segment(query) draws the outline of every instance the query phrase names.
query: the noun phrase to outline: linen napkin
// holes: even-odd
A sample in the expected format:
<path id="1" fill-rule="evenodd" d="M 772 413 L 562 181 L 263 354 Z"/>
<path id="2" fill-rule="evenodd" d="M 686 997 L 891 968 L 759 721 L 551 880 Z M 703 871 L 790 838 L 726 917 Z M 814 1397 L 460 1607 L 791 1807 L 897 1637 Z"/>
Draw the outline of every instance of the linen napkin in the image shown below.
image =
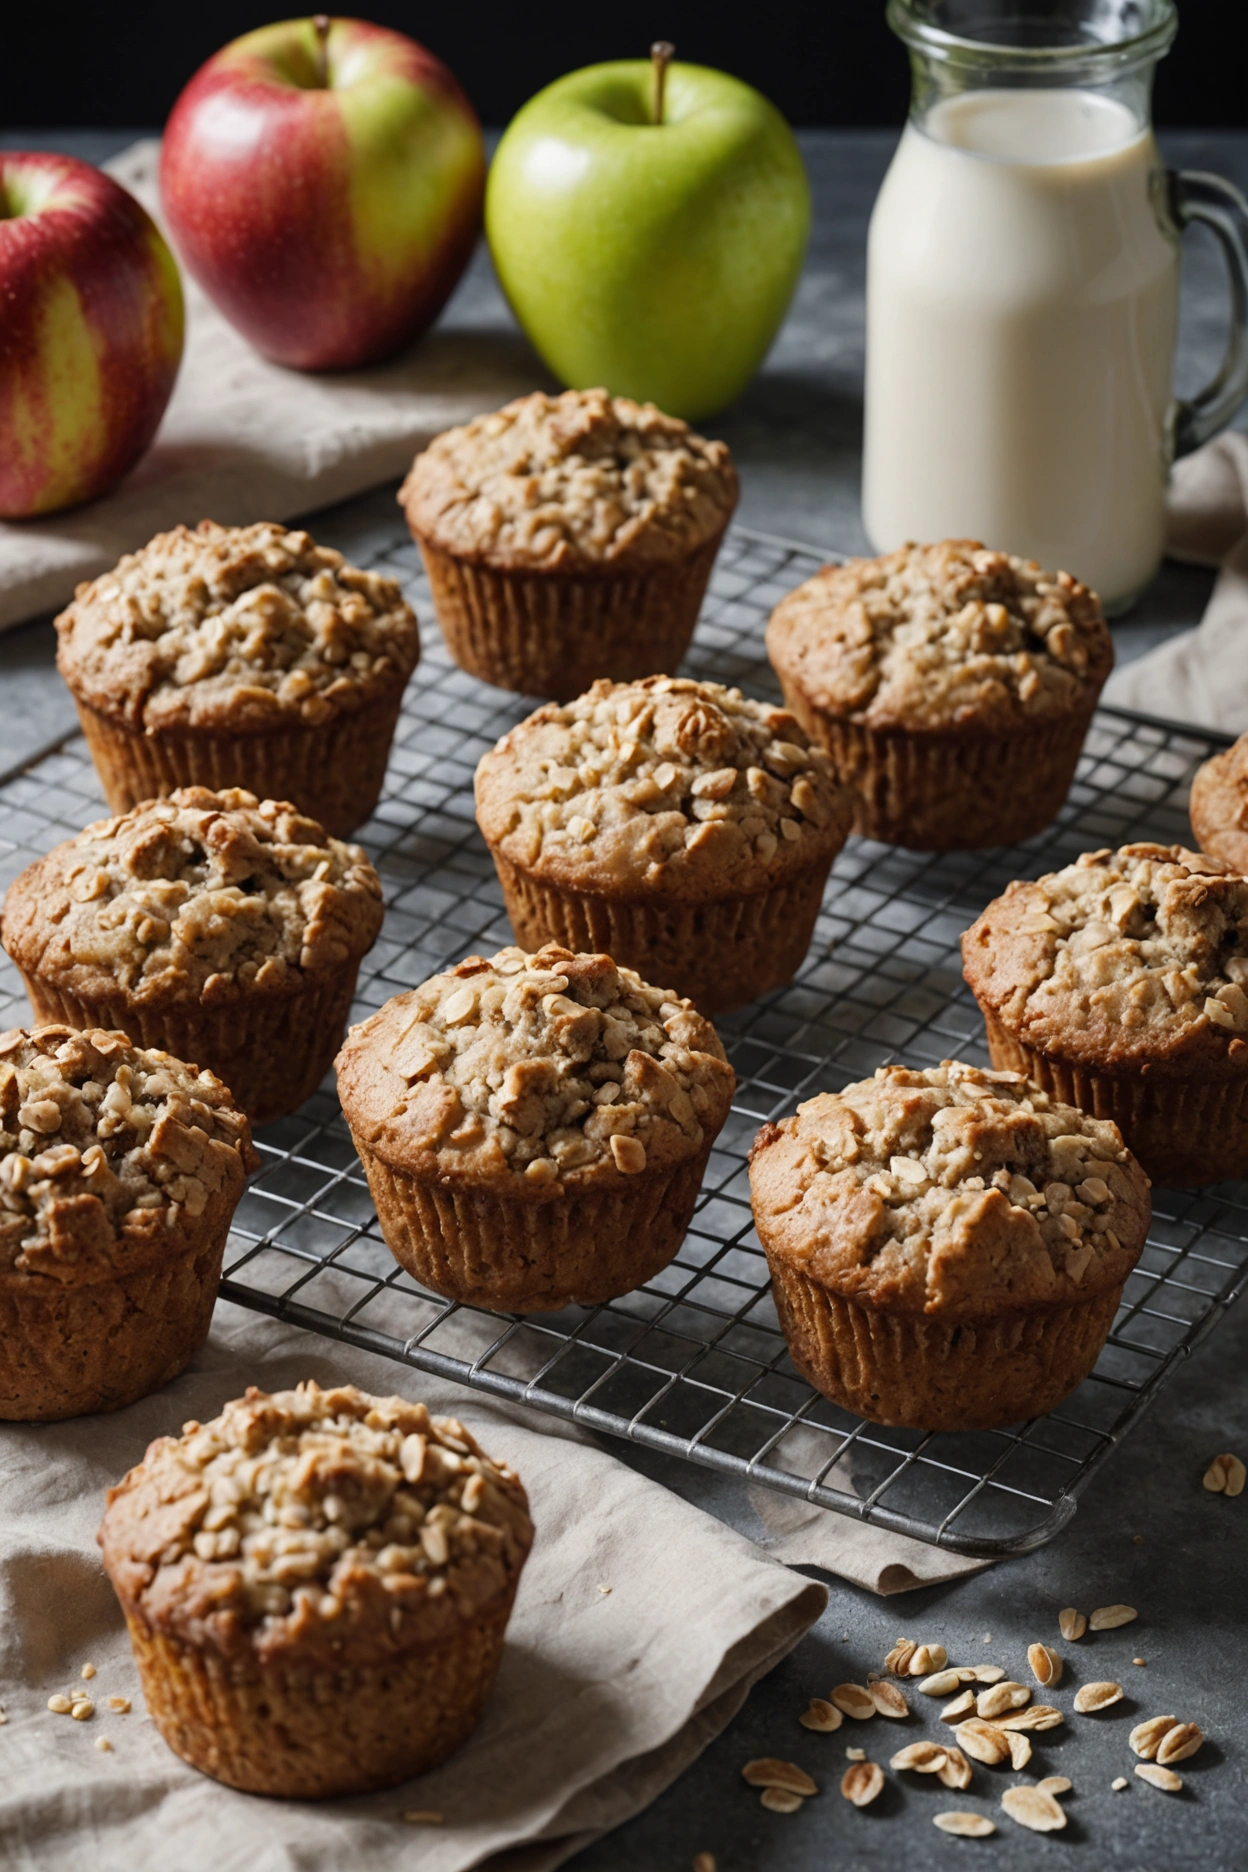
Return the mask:
<path id="1" fill-rule="evenodd" d="M 0 630 L 68 602 L 78 581 L 96 576 L 162 529 L 210 517 L 226 525 L 295 517 L 403 475 L 414 454 L 440 431 L 552 381 L 520 333 L 482 329 L 435 329 L 394 361 L 348 373 L 304 374 L 269 363 L 247 343 L 184 274 L 188 333 L 179 377 L 156 440 L 146 456 L 113 492 L 81 508 L 21 522 L 0 522 Z M 148 138 L 104 165 L 160 221 L 157 175 L 159 141 Z"/>
<path id="2" fill-rule="evenodd" d="M 49 1426 L 0 1426 L 0 1696 L 8 1721 L 0 1731 L 0 1863 L 12 1871 L 79 1864 L 98 1872 L 156 1872 L 211 1865 L 214 1872 L 339 1872 L 347 1865 L 443 1872 L 546 1872 L 653 1801 L 730 1721 L 756 1681 L 789 1652 L 824 1609 L 826 1590 L 763 1555 L 752 1543 L 615 1460 L 577 1430 L 220 1302 L 209 1341 L 192 1369 L 163 1392 L 119 1413 Z M 386 1793 L 320 1803 L 265 1800 L 225 1789 L 181 1763 L 145 1717 L 124 1626 L 94 1542 L 106 1488 L 139 1459 L 151 1438 L 213 1415 L 248 1383 L 279 1390 L 308 1377 L 416 1397 L 467 1422 L 487 1450 L 515 1465 L 528 1491 L 538 1535 L 521 1584 L 500 1675 L 478 1731 L 441 1769 Z M 82 1723 L 46 1710 L 48 1696 L 80 1686 L 82 1664 L 93 1663 L 94 1717 Z M 441 1813 L 442 1824 L 404 1822 L 411 1810 Z M 109 1712 L 109 1695 L 130 1697 L 131 1714 Z"/>
<path id="3" fill-rule="evenodd" d="M 1167 555 L 1183 561 L 1222 568 L 1200 624 L 1114 672 L 1105 690 L 1105 700 L 1153 714 L 1238 734 L 1248 730 L 1248 436 L 1235 432 L 1223 434 L 1173 466 L 1168 501 Z"/>

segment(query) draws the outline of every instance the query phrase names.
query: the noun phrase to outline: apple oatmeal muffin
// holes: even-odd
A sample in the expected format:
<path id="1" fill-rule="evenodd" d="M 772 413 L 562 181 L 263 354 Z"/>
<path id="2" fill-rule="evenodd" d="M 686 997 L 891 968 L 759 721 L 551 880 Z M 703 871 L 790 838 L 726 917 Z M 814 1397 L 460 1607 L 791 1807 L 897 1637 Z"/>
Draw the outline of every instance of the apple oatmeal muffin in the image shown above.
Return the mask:
<path id="1" fill-rule="evenodd" d="M 349 566 L 338 551 L 317 545 L 307 533 L 271 523 L 229 528 L 206 521 L 159 535 L 99 578 L 78 587 L 73 603 L 57 618 L 59 670 L 70 689 L 110 807 L 117 812 L 184 786 L 243 787 L 262 797 L 290 800 L 336 835 L 345 835 L 369 817 L 379 795 L 404 689 L 420 655 L 417 621 L 395 580 Z"/>
<path id="2" fill-rule="evenodd" d="M 367 1175 L 384 1238 L 398 1261 L 424 1285 L 448 1297 L 499 1310 L 527 1312 L 595 1304 L 639 1287 L 673 1259 L 688 1227 L 714 1139 L 727 1117 L 736 1080 L 713 1027 L 688 1003 L 601 954 L 576 954 L 552 944 L 533 955 L 509 947 L 488 960 L 475 956 L 392 1001 L 350 1033 L 336 1064 L 342 1108 Z"/>
<path id="3" fill-rule="evenodd" d="M 416 459 L 399 496 L 430 578 L 437 616 L 452 655 L 463 668 L 486 681 L 529 695 L 571 699 L 603 675 L 619 681 L 675 670 L 689 646 L 716 554 L 738 497 L 737 479 L 726 444 L 706 440 L 653 406 L 595 390 L 530 395 L 440 436 Z"/>
<path id="4" fill-rule="evenodd" d="M 1248 1176 L 1248 882 L 1219 860 L 1174 847 L 1146 843 L 1088 854 L 1037 881 L 1015 881 L 984 912 L 962 939 L 964 973 L 984 1016 L 994 1065 L 1023 1072 L 1053 1096 L 1116 1122 L 1133 1152 L 1156 1183 L 1199 1184 Z"/>
<path id="5" fill-rule="evenodd" d="M 1038 833 L 1055 817 L 1069 790 L 1097 700 L 1114 662 L 1112 639 L 1096 595 L 1070 577 L 970 541 L 950 540 L 826 567 L 780 602 L 767 625 L 767 650 L 788 704 L 858 796 L 856 832 L 917 850 L 967 849 L 1014 843 Z"/>
<path id="6" fill-rule="evenodd" d="M 1240 874 L 1248 874 L 1248 733 L 1223 752 L 1206 761 L 1196 773 L 1190 790 L 1189 813 L 1199 849 L 1223 861 Z"/>
<path id="7" fill-rule="evenodd" d="M 525 1491 L 513 1470 L 489 1458 L 460 1421 L 432 1416 L 424 1404 L 308 1382 L 271 1395 L 252 1388 L 208 1423 L 188 1422 L 179 1437 L 161 1436 L 109 1496 L 99 1538 L 106 1568 L 126 1618 L 148 1712 L 168 1746 L 197 1769 L 230 1786 L 254 1793 L 300 1798 L 343 1796 L 389 1786 L 434 1767 L 461 1745 L 474 1728 L 496 1676 L 519 1579 L 534 1537 Z"/>
<path id="8" fill-rule="evenodd" d="M 477 767 L 477 819 L 498 871 L 513 928 L 521 944 L 531 950 L 552 939 L 574 950 L 603 950 L 649 979 L 670 982 L 708 1014 L 730 1009 L 792 979 L 810 945 L 830 865 L 848 833 L 854 803 L 822 750 L 812 746 L 793 715 L 718 684 L 655 676 L 626 686 L 601 681 L 569 705 L 548 704 L 504 736 Z"/>
<path id="9" fill-rule="evenodd" d="M 378 935 L 383 915 L 381 883 L 361 849 L 333 838 L 287 803 L 257 800 L 250 792 L 190 787 L 88 827 L 27 868 L 9 889 L 0 926 L 0 940 L 22 973 L 36 1019 L 123 1030 L 135 1043 L 196 1061 L 219 1076 L 254 1122 L 266 1123 L 303 1103 L 327 1072 L 343 1035 L 361 960 Z"/>
<path id="10" fill-rule="evenodd" d="M 186 1367 L 208 1333 L 228 1230 L 248 1170 L 257 1166 L 246 1119 L 219 1080 L 160 1051 L 135 1048 L 122 1033 L 52 1025 L 0 1034 L 0 1419 L 53 1420 L 122 1407 L 162 1387 Z"/>
<path id="11" fill-rule="evenodd" d="M 795 1366 L 824 1396 L 872 1421 L 927 1430 L 996 1428 L 1046 1413 L 1081 1383 L 1095 1364 L 1113 1321 L 1125 1280 L 1143 1248 L 1151 1213 L 1147 1178 L 1113 1125 L 1051 1099 L 1020 1076 L 946 1062 L 933 1069 L 880 1068 L 872 1078 L 803 1103 L 793 1118 L 762 1127 L 750 1154 L 750 1187 L 756 1226 L 767 1255 L 779 1317 Z"/>

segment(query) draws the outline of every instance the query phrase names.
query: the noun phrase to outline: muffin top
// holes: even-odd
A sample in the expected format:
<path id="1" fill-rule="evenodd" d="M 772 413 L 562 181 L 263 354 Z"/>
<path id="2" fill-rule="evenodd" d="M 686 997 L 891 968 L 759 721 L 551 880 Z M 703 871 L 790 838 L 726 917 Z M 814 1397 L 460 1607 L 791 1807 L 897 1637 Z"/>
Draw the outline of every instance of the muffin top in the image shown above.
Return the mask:
<path id="1" fill-rule="evenodd" d="M 260 732 L 323 724 L 402 688 L 419 658 L 418 623 L 395 580 L 349 566 L 338 551 L 316 545 L 309 534 L 272 523 L 230 528 L 206 520 L 193 530 L 182 525 L 122 559 L 112 571 L 78 587 L 72 604 L 58 618 L 58 667 L 77 698 L 136 729 Z"/>
<path id="2" fill-rule="evenodd" d="M 1248 734 L 1244 734 L 1228 749 L 1203 764 L 1195 776 L 1191 787 L 1189 809 L 1192 824 L 1200 849 L 1224 861 L 1237 872 L 1248 875 Z"/>
<path id="3" fill-rule="evenodd" d="M 1248 883 L 1219 860 L 1174 847 L 1145 843 L 1085 854 L 1074 863 L 1035 882 L 1015 881 L 985 911 L 961 940 L 965 974 L 978 1002 L 1027 1044 L 1110 1071 L 1135 1072 L 1141 1064 L 1162 1065 L 1171 1076 L 1226 1078 L 1248 1074 Z"/>
<path id="4" fill-rule="evenodd" d="M 1093 701 L 1114 663 L 1112 640 L 1096 595 L 1066 573 L 1048 574 L 1033 562 L 986 548 L 976 542 L 951 540 L 925 546 L 907 544 L 888 556 L 826 567 L 782 600 L 767 625 L 767 647 L 772 663 L 812 706 L 878 729 L 930 730 L 967 727 L 995 731 L 1024 720 L 1057 716 Z"/>
<path id="5" fill-rule="evenodd" d="M 599 682 L 569 705 L 547 704 L 505 735 L 477 766 L 477 819 L 488 842 L 523 870 L 558 885 L 606 893 L 708 898 L 779 884 L 841 847 L 852 819 L 853 797 L 838 781 L 827 754 L 813 747 L 793 715 L 715 683 L 659 676 L 630 683 Z"/>
<path id="6" fill-rule="evenodd" d="M 650 985 L 606 955 L 581 954 L 550 944 L 533 955 L 508 947 L 488 960 L 474 956 L 389 1002 L 366 1022 L 351 1029 L 336 1063 L 341 1103 L 354 1133 L 388 1162 L 418 1174 L 477 1181 L 507 1177 L 513 1194 L 548 1200 L 589 1181 L 617 1184 L 645 1169 L 687 1161 L 721 1128 L 736 1082 L 715 1030 L 686 999 Z"/>
<path id="7" fill-rule="evenodd" d="M 226 1002 L 246 994 L 292 994 L 306 986 L 309 977 L 359 959 L 375 940 L 384 917 L 380 880 L 360 848 L 333 838 L 287 803 L 260 801 L 240 788 L 217 792 L 194 786 L 142 804 L 122 816 L 95 823 L 33 864 L 15 881 L 6 898 L 0 937 L 19 967 L 89 999 L 114 995 L 118 985 L 141 1004 L 176 1001 Z"/>
<path id="8" fill-rule="evenodd" d="M 156 1050 L 137 1049 L 121 1033 L 49 1025 L 0 1033 L 0 1278 L 34 1274 L 62 1283 L 99 1283 L 153 1265 L 184 1245 L 187 1229 L 209 1210 L 232 1212 L 248 1170 L 257 1167 L 247 1120 L 217 1077 Z"/>
<path id="9" fill-rule="evenodd" d="M 1019 1076 L 946 1061 L 933 1069 L 880 1068 L 873 1078 L 810 1100 L 782 1124 L 763 1126 L 750 1155 L 751 1196 L 760 1234 L 771 1254 L 862 1305 L 909 1314 L 937 1313 L 970 1320 L 1017 1308 L 1066 1303 L 1121 1283 L 1140 1253 L 1150 1217 L 1149 1182 L 1113 1124 L 1052 1100 Z"/>
<path id="10" fill-rule="evenodd" d="M 454 1418 L 432 1418 L 425 1404 L 371 1396 L 349 1385 L 324 1390 L 312 1381 L 271 1395 L 252 1387 L 207 1424 L 187 1423 L 180 1437 L 159 1437 L 119 1485 L 110 1490 L 99 1538 L 108 1572 L 120 1597 L 155 1630 L 228 1656 L 252 1652 L 263 1661 L 358 1666 L 446 1638 L 508 1601 L 534 1537 L 525 1492 L 513 1470 L 486 1457 L 470 1433 Z"/>
<path id="11" fill-rule="evenodd" d="M 737 501 L 737 480 L 726 444 L 705 439 L 654 407 L 596 389 L 553 396 L 537 392 L 438 436 L 416 459 L 398 496 L 414 534 L 455 555 L 504 569 L 644 568 L 677 562 L 721 533 Z"/>

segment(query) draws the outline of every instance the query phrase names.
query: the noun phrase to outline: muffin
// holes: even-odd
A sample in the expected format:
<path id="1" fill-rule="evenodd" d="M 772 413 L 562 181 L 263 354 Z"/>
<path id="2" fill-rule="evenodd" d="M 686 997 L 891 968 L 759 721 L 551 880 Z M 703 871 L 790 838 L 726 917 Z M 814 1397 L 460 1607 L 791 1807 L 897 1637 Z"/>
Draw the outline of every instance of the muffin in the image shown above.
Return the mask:
<path id="1" fill-rule="evenodd" d="M 58 617 L 58 667 L 72 694 L 109 805 L 115 813 L 187 785 L 248 789 L 263 797 L 289 801 L 341 837 L 368 818 L 379 796 L 404 687 L 419 658 L 418 625 L 395 580 L 348 566 L 339 552 L 316 545 L 307 533 L 271 523 L 231 528 L 207 522 L 162 534 L 97 580 L 78 586 L 73 603 Z"/>
<path id="2" fill-rule="evenodd" d="M 1143 1247 L 1150 1218 L 1148 1180 L 1113 1125 L 1056 1102 L 1018 1076 L 946 1062 L 926 1071 L 891 1065 L 838 1094 L 820 1093 L 780 1125 L 764 1125 L 750 1153 L 750 1187 L 756 1226 L 767 1256 L 779 1318 L 795 1366 L 822 1394 L 870 1421 L 934 1431 L 995 1428 L 1044 1414 L 1080 1384 L 1094 1366 L 1112 1324 L 1125 1281 Z"/>
<path id="3" fill-rule="evenodd" d="M 1065 573 L 1048 574 L 1031 562 L 966 541 L 946 541 L 825 568 L 781 601 L 768 622 L 767 648 L 788 704 L 859 797 L 854 829 L 867 837 L 917 850 L 969 849 L 1014 843 L 1038 833 L 1056 816 L 1068 792 L 1095 705 L 1114 661 L 1111 637 L 1096 595 Z"/>
<path id="4" fill-rule="evenodd" d="M 381 883 L 359 847 L 337 841 L 292 806 L 233 789 L 217 793 L 193 786 L 88 827 L 22 872 L 6 896 L 0 939 L 23 975 L 36 1019 L 121 1029 L 136 1043 L 198 1062 L 218 1075 L 253 1121 L 261 1124 L 294 1109 L 318 1087 L 342 1039 L 361 959 L 376 939 L 383 917 Z"/>
<path id="5" fill-rule="evenodd" d="M 163 1386 L 186 1367 L 208 1333 L 229 1225 L 249 1169 L 258 1167 L 246 1120 L 216 1077 L 158 1051 L 136 1049 L 122 1033 L 54 1025 L 0 1034 L 0 1419 L 54 1420 L 123 1407 Z"/>
<path id="6" fill-rule="evenodd" d="M 1190 790 L 1189 813 L 1199 849 L 1223 861 L 1241 875 L 1248 874 L 1248 734 L 1244 734 L 1229 748 L 1204 763 L 1197 772 Z"/>
<path id="7" fill-rule="evenodd" d="M 195 1769 L 247 1792 L 301 1798 L 343 1796 L 388 1786 L 431 1769 L 461 1745 L 475 1726 L 499 1668 L 508 1618 L 533 1535 L 525 1491 L 508 1466 L 490 1460 L 458 1420 L 431 1417 L 424 1404 L 309 1383 L 270 1396 L 252 1387 L 208 1424 L 187 1423 L 180 1437 L 161 1437 L 109 1496 L 99 1536 L 104 1562 L 127 1621 L 148 1712 L 166 1743 Z"/>
<path id="8" fill-rule="evenodd" d="M 1050 1094 L 1115 1123 L 1153 1181 L 1190 1186 L 1248 1175 L 1248 883 L 1215 858 L 1148 843 L 1088 854 L 1036 882 L 1014 881 L 961 939 L 965 976 L 984 1015 L 993 1065 L 1023 1072 Z"/>
<path id="9" fill-rule="evenodd" d="M 656 408 L 595 390 L 530 395 L 438 437 L 416 460 L 398 496 L 429 575 L 436 614 L 452 656 L 469 673 L 506 689 L 564 700 L 577 696 L 598 676 L 624 680 L 676 669 L 689 646 L 715 557 L 739 493 L 727 445 L 706 440 Z"/>
<path id="10" fill-rule="evenodd" d="M 533 956 L 508 947 L 489 960 L 474 956 L 390 1002 L 350 1033 L 336 1064 L 342 1107 L 366 1173 L 384 1239 L 397 1260 L 423 1285 L 452 1299 L 500 1311 L 535 1312 L 603 1302 L 642 1285 L 673 1260 L 688 1227 L 714 1139 L 728 1116 L 735 1080 L 715 1031 L 688 1003 L 598 954 L 575 955 L 552 944 Z"/>
<path id="11" fill-rule="evenodd" d="M 575 951 L 603 950 L 651 981 L 670 982 L 706 1014 L 730 1009 L 791 980 L 808 950 L 832 859 L 846 840 L 853 808 L 851 797 L 792 716 L 718 684 L 660 677 L 622 686 L 601 681 L 570 705 L 544 707 L 503 737 L 478 766 L 475 785 L 478 823 L 492 853 L 516 938 L 528 950 L 552 939 Z"/>

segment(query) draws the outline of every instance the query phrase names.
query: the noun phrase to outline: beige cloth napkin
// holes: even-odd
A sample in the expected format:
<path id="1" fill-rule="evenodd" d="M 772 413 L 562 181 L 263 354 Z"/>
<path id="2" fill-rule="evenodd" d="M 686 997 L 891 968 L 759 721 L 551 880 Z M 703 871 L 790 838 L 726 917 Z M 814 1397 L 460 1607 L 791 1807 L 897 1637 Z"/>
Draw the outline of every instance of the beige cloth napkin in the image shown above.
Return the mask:
<path id="1" fill-rule="evenodd" d="M 1167 552 L 1172 558 L 1222 569 L 1200 624 L 1114 672 L 1106 689 L 1105 700 L 1149 713 L 1237 733 L 1248 731 L 1248 435 L 1227 432 L 1174 465 L 1169 493 Z"/>
<path id="2" fill-rule="evenodd" d="M 623 1465 L 575 1430 L 221 1302 L 209 1342 L 190 1373 L 130 1410 L 56 1426 L 0 1426 L 0 1698 L 9 1719 L 0 1732 L 0 1864 L 13 1868 L 85 1866 L 96 1872 L 156 1872 L 211 1865 L 214 1872 L 340 1872 L 345 1865 L 451 1872 L 486 1864 L 496 1872 L 545 1872 L 652 1802 L 729 1722 L 755 1682 L 790 1651 L 823 1610 L 827 1591 L 764 1556 L 752 1543 Z M 94 1541 L 106 1487 L 140 1457 L 150 1439 L 193 1417 L 207 1419 L 250 1381 L 274 1390 L 308 1377 L 419 1397 L 466 1420 L 487 1449 L 514 1464 L 528 1488 L 538 1535 L 521 1587 L 498 1683 L 477 1733 L 443 1768 L 388 1793 L 324 1803 L 267 1801 L 226 1790 L 180 1763 L 144 1716 L 128 1641 Z M 95 1663 L 95 1718 L 83 1724 L 46 1710 L 47 1696 L 77 1685 L 84 1661 Z M 407 1825 L 398 1817 L 411 1808 L 441 1811 L 444 1825 Z M 133 1714 L 107 1712 L 110 1693 L 133 1698 Z M 115 1743 L 111 1754 L 92 1746 L 102 1734 Z"/>
<path id="3" fill-rule="evenodd" d="M 435 330 L 402 357 L 378 367 L 342 374 L 308 375 L 281 368 L 262 359 L 184 275 L 188 337 L 178 381 L 154 446 L 116 490 L 85 507 L 31 521 L 0 523 L 0 630 L 66 603 L 81 579 L 94 577 L 163 528 L 208 517 L 230 525 L 301 515 L 402 475 L 416 452 L 441 430 L 550 381 L 521 334 L 481 330 Z M 145 140 L 105 165 L 158 219 L 157 140 Z"/>

